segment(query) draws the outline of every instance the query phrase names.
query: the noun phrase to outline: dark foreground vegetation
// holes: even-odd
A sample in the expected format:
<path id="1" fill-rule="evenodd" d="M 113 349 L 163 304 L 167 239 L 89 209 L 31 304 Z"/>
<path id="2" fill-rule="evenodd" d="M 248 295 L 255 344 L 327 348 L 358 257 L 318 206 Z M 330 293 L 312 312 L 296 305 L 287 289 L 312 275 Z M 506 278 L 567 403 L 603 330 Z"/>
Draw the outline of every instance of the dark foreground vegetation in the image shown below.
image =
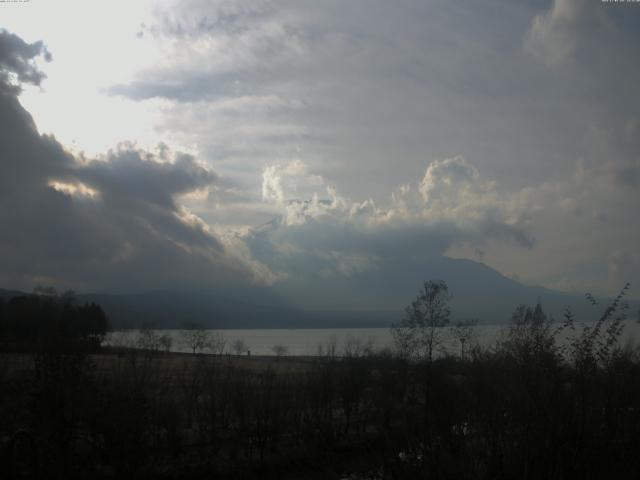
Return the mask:
<path id="1" fill-rule="evenodd" d="M 0 478 L 208 478 L 365 479 L 458 478 L 490 479 L 635 478 L 640 469 L 640 353 L 617 344 L 625 319 L 622 295 L 604 311 L 600 321 L 588 327 L 577 326 L 569 311 L 563 322 L 550 322 L 540 306 L 517 308 L 503 338 L 491 350 L 474 349 L 470 328 L 460 328 L 461 353 L 455 357 L 436 355 L 440 330 L 448 321 L 446 285 L 429 282 L 396 330 L 398 352 L 375 353 L 355 347 L 338 357 L 330 348 L 327 355 L 313 359 L 277 358 L 265 359 L 215 355 L 176 354 L 147 350 L 100 350 L 99 341 L 107 326 L 99 306 L 80 306 L 59 297 L 31 296 L 0 303 L 1 352 L 0 381 Z M 23 320 L 31 327 L 20 330 Z M 560 331 L 567 341 L 557 341 Z"/>

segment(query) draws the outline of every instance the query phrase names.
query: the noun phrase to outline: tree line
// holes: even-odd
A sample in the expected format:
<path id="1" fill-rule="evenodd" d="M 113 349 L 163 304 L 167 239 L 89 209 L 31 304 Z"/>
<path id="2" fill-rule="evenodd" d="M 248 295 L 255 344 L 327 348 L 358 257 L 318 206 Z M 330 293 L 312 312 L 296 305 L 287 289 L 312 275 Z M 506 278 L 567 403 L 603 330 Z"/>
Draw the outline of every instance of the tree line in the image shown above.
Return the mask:
<path id="1" fill-rule="evenodd" d="M 0 298 L 0 348 L 11 350 L 29 350 L 52 347 L 57 344 L 61 347 L 69 349 L 84 348 L 96 350 L 103 340 L 109 328 L 109 324 L 106 314 L 100 306 L 94 303 L 78 304 L 74 292 L 68 291 L 59 295 L 54 289 L 35 289 L 33 294 L 16 296 L 7 300 Z"/>

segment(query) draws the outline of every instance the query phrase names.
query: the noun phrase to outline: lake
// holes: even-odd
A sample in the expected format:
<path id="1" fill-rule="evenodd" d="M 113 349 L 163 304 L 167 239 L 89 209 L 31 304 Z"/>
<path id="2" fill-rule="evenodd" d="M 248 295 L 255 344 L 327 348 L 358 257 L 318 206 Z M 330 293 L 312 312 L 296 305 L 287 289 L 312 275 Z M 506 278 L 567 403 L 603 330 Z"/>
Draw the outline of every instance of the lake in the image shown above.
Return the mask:
<path id="1" fill-rule="evenodd" d="M 242 340 L 246 346 L 245 352 L 249 351 L 252 355 L 275 355 L 274 346 L 285 346 L 287 355 L 304 356 L 314 356 L 332 349 L 338 355 L 342 355 L 346 349 L 363 349 L 369 347 L 376 351 L 393 347 L 393 340 L 389 328 L 353 328 L 337 329 L 244 329 L 206 330 L 210 334 L 222 334 L 226 344 L 225 352 L 233 352 L 231 345 L 238 340 Z M 472 342 L 486 348 L 491 347 L 506 329 L 505 325 L 483 325 L 474 327 Z M 111 332 L 105 341 L 105 345 L 133 347 L 138 347 L 139 330 Z M 152 330 L 157 339 L 164 334 L 171 339 L 171 352 L 191 352 L 180 330 Z M 620 342 L 622 345 L 635 344 L 635 339 L 640 337 L 640 325 L 635 321 L 627 320 Z M 449 327 L 441 329 L 442 351 L 457 354 L 461 345 L 451 333 Z M 564 333 L 559 338 L 566 338 L 568 334 Z M 576 325 L 576 331 L 580 331 L 580 327 Z"/>

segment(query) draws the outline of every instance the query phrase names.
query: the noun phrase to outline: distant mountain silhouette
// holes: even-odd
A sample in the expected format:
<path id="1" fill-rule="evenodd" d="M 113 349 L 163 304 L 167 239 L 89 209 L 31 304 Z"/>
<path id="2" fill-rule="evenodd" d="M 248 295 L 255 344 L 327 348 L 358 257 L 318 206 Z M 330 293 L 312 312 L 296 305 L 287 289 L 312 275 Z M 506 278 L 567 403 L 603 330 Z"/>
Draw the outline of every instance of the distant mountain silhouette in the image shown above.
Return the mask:
<path id="1" fill-rule="evenodd" d="M 80 302 L 95 302 L 102 306 L 116 328 L 136 328 L 146 324 L 160 328 L 177 328 L 187 322 L 195 322 L 211 328 L 320 328 L 386 326 L 401 318 L 405 308 L 416 296 L 424 280 L 441 279 L 446 281 L 452 294 L 452 321 L 475 318 L 481 323 L 506 323 L 517 304 L 533 305 L 540 300 L 545 311 L 560 319 L 569 305 L 579 321 L 595 320 L 609 301 L 603 298 L 599 307 L 594 307 L 581 295 L 563 293 L 539 287 L 526 286 L 501 274 L 488 266 L 471 260 L 435 257 L 398 265 L 397 261 L 381 262 L 375 270 L 352 275 L 327 278 L 319 276 L 302 280 L 294 278 L 283 281 L 272 287 L 247 287 L 243 289 L 220 289 L 208 291 L 164 291 L 119 295 L 98 293 L 77 295 Z M 16 291 L 0 290 L 0 297 L 6 299 L 21 293 Z M 634 311 L 638 309 L 638 302 L 631 302 Z"/>
<path id="2" fill-rule="evenodd" d="M 285 281 L 276 286 L 277 291 L 296 305 L 305 305 L 315 311 L 322 311 L 326 306 L 343 311 L 354 311 L 353 305 L 366 306 L 359 312 L 364 315 L 367 310 L 393 320 L 399 319 L 407 305 L 414 300 L 424 280 L 439 279 L 446 281 L 452 297 L 452 320 L 476 319 L 481 323 L 507 323 L 517 304 L 533 305 L 540 300 L 545 311 L 560 319 L 569 305 L 579 320 L 594 320 L 606 305 L 608 299 L 602 299 L 601 308 L 595 308 L 581 295 L 555 291 L 541 287 L 527 286 L 505 276 L 484 264 L 470 260 L 439 256 L 434 258 L 407 261 L 403 264 L 394 259 L 380 262 L 376 269 L 349 277 L 315 278 Z"/>

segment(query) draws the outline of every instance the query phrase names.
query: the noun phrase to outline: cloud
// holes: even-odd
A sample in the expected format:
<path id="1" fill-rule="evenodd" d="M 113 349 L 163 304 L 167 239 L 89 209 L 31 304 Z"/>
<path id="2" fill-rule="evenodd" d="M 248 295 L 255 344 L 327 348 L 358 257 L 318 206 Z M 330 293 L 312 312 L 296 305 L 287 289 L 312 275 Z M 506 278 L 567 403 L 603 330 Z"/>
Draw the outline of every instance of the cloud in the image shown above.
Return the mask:
<path id="1" fill-rule="evenodd" d="M 0 181 L 13 190 L 51 184 L 84 211 L 93 203 L 117 201 L 120 182 L 153 180 L 134 198 L 126 187 L 124 208 L 152 219 L 181 246 L 200 245 L 205 230 L 223 247 L 223 258 L 231 255 L 261 277 L 284 283 L 308 275 L 354 280 L 387 271 L 390 262 L 429 254 L 479 258 L 506 274 L 516 272 L 523 282 L 550 285 L 605 285 L 609 258 L 615 251 L 635 253 L 640 242 L 640 230 L 633 220 L 638 202 L 638 122 L 640 70 L 637 66 L 639 9 L 634 6 L 571 1 L 470 3 L 463 8 L 447 0 L 402 2 L 402 7 L 381 0 L 308 2 L 232 1 L 194 1 L 157 3 L 153 18 L 145 18 L 143 40 L 116 44 L 145 54 L 123 62 L 122 75 L 108 77 L 114 84 L 103 101 L 126 104 L 132 109 L 158 108 L 158 117 L 146 122 L 175 152 L 188 151 L 198 160 L 177 170 L 156 165 L 166 163 L 156 151 L 150 167 L 139 148 L 113 153 L 111 160 L 122 165 L 117 173 L 90 158 L 78 169 L 78 159 L 63 152 L 52 173 L 41 163 L 32 175 L 29 161 L 16 164 Z M 102 72 L 101 55 L 80 56 L 75 58 Z M 135 251 L 122 243 L 116 258 L 129 258 Z M 187 232 L 173 233 L 175 219 L 190 226 Z M 111 35 L 98 42 L 113 50 Z M 146 56 L 145 41 L 157 55 Z M 25 138 L 22 147 L 36 151 Z M 172 153 L 170 164 L 181 155 Z"/>
<path id="2" fill-rule="evenodd" d="M 194 0 L 186 2 L 171 2 L 158 10 L 157 22 L 146 28 L 151 35 L 166 46 L 166 63 L 176 67 L 168 70 L 163 66 L 150 67 L 140 72 L 137 79 L 127 84 L 114 85 L 109 89 L 110 93 L 140 100 L 158 97 L 183 102 L 201 101 L 206 98 L 214 99 L 230 93 L 245 79 L 248 72 L 262 71 L 266 75 L 276 74 L 281 67 L 303 57 L 308 53 L 300 31 L 279 21 L 275 11 L 266 1 L 248 2 L 244 6 L 232 5 L 228 2 L 205 2 Z M 177 42 L 181 48 L 174 48 Z"/>
<path id="3" fill-rule="evenodd" d="M 287 2 L 276 7 L 270 2 L 211 2 L 191 1 L 176 8 L 174 1 L 158 7 L 154 20 L 145 27 L 164 52 L 163 61 L 137 71 L 130 82 L 111 86 L 110 93 L 139 102 L 160 97 L 166 102 L 158 129 L 176 142 L 197 148 L 199 157 L 214 164 L 221 175 L 232 175 L 252 192 L 261 192 L 263 167 L 299 157 L 342 190 L 360 197 L 371 196 L 378 202 L 395 186 L 424 168 L 425 158 L 442 158 L 459 151 L 483 168 L 511 162 L 511 141 L 531 144 L 535 134 L 522 124 L 521 113 L 558 99 L 547 98 L 538 81 L 527 78 L 528 66 L 505 40 L 499 42 L 487 32 L 499 28 L 498 38 L 509 38 L 503 26 L 525 22 L 516 8 L 502 11 L 510 18 L 500 22 L 491 17 L 484 31 L 474 18 L 491 15 L 483 5 L 460 10 L 445 2 L 409 2 L 401 9 L 384 2 L 353 2 L 346 9 L 343 2 L 328 1 L 321 7 L 313 3 Z M 535 99 L 510 102 L 514 94 L 534 94 Z M 504 132 L 510 142 L 493 139 L 494 132 Z"/>
<path id="4" fill-rule="evenodd" d="M 616 250 L 611 253 L 608 258 L 608 269 L 609 281 L 613 288 L 621 289 L 628 281 L 633 286 L 640 282 L 640 266 L 640 252 L 636 251 L 622 250 Z"/>
<path id="5" fill-rule="evenodd" d="M 263 170 L 263 199 L 278 206 L 280 210 L 278 218 L 260 228 L 251 230 L 243 237 L 254 257 L 274 270 L 286 272 L 298 278 L 313 276 L 357 276 L 376 269 L 382 261 L 397 261 L 401 265 L 408 259 L 436 258 L 457 242 L 474 241 L 479 247 L 491 239 L 531 247 L 532 241 L 520 222 L 529 207 L 523 204 L 514 205 L 511 198 L 499 195 L 491 182 L 484 182 L 476 168 L 461 156 L 430 162 L 422 180 L 402 185 L 392 193 L 386 205 L 378 207 L 372 199 L 354 201 L 342 195 L 321 176 L 300 160 L 268 166 Z"/>
<path id="6" fill-rule="evenodd" d="M 270 274 L 267 269 L 238 255 L 204 222 L 179 201 L 182 196 L 217 184 L 219 177 L 192 156 L 172 151 L 161 144 L 155 152 L 144 151 L 131 144 L 124 144 L 95 159 L 71 155 L 52 137 L 39 134 L 30 116 L 21 106 L 16 96 L 19 89 L 11 88 L 0 92 L 0 119 L 4 127 L 0 132 L 0 157 L 2 173 L 0 177 L 0 257 L 4 266 L 0 279 L 3 284 L 26 288 L 39 281 L 82 290 L 135 291 L 164 288 L 181 289 L 264 282 Z M 18 77 L 38 84 L 44 77 L 31 67 L 25 67 L 36 54 L 43 51 L 40 43 L 28 45 L 8 33 L 0 36 L 0 50 L 4 61 L 0 66 L 3 79 L 14 73 Z"/>
<path id="7" fill-rule="evenodd" d="M 528 231 L 535 233 L 536 239 L 533 249 L 515 249 L 506 244 L 496 245 L 488 242 L 485 249 L 484 261 L 502 271 L 526 272 L 523 281 L 532 282 L 527 278 L 545 278 L 545 286 L 580 292 L 591 291 L 613 295 L 628 281 L 632 284 L 631 295 L 637 298 L 640 281 L 631 260 L 637 257 L 640 231 L 636 222 L 630 221 L 634 216 L 633 210 L 639 199 L 637 186 L 633 182 L 634 178 L 629 161 L 623 158 L 618 142 L 600 144 L 603 150 L 596 150 L 592 138 L 586 143 L 591 146 L 586 155 L 575 162 L 573 174 L 552 179 L 516 193 L 511 199 L 512 208 L 519 210 L 519 205 L 529 205 L 529 212 L 521 218 Z M 469 257 L 473 251 L 473 245 L 459 250 L 459 244 L 447 253 L 456 256 Z M 613 128 L 606 137 L 616 138 L 618 129 Z M 624 268 L 624 259 L 628 259 L 628 268 Z M 601 131 L 597 139 L 604 138 Z M 621 178 L 622 170 L 627 173 Z"/>
<path id="8" fill-rule="evenodd" d="M 324 180 L 320 175 L 310 174 L 308 166 L 300 160 L 294 160 L 289 162 L 267 166 L 264 170 L 262 176 L 263 180 L 262 185 L 262 199 L 267 202 L 272 203 L 283 204 L 288 201 L 294 201 L 304 197 L 308 198 L 314 189 L 324 184 Z"/>
<path id="9" fill-rule="evenodd" d="M 46 76 L 37 66 L 34 59 L 42 55 L 46 61 L 51 61 L 51 55 L 41 41 L 36 42 L 29 44 L 25 42 L 17 36 L 3 29 L 0 29 L 0 88 L 3 90 L 9 89 L 14 93 L 19 93 L 20 89 L 20 83 L 27 83 L 39 86 Z M 15 75 L 16 81 L 12 81 L 11 75 Z"/>
<path id="10" fill-rule="evenodd" d="M 602 292 L 615 293 L 623 276 L 627 275 L 625 282 L 636 280 L 631 268 L 612 267 L 616 252 L 626 252 L 625 258 L 635 258 L 634 238 L 640 241 L 638 228 L 629 218 L 629 206 L 638 198 L 631 174 L 623 185 L 618 176 L 620 165 L 627 166 L 626 161 L 618 164 L 610 150 L 608 156 L 602 152 L 587 161 L 576 162 L 573 174 L 511 192 L 503 191 L 495 181 L 485 179 L 476 166 L 460 155 L 429 162 L 422 176 L 401 185 L 389 192 L 387 202 L 376 202 L 371 199 L 352 200 L 301 160 L 264 167 L 263 178 L 270 186 L 263 198 L 279 211 L 277 219 L 257 229 L 251 229 L 242 237 L 254 259 L 285 275 L 279 280 L 285 284 L 332 278 L 352 279 L 354 286 L 380 275 L 395 278 L 402 275 L 397 271 L 444 255 L 475 259 L 480 251 L 483 260 L 505 272 L 516 272 L 520 278 L 549 278 L 549 286 L 568 286 L 580 292 L 591 290 L 600 282 Z"/>
<path id="11" fill-rule="evenodd" d="M 541 60 L 549 67 L 556 66 L 570 60 L 581 46 L 591 49 L 595 46 L 589 41 L 589 37 L 598 37 L 597 30 L 614 30 L 613 22 L 609 17 L 601 2 L 589 2 L 582 0 L 554 0 L 549 10 L 535 16 L 525 38 L 525 49 Z"/>
<path id="12" fill-rule="evenodd" d="M 620 119 L 613 125 L 603 126 L 594 124 L 585 135 L 583 141 L 586 152 L 581 161 L 579 174 L 583 179 L 587 174 L 614 188 L 629 189 L 633 190 L 640 186 L 640 140 L 636 119 L 633 117 L 627 120 Z"/>
<path id="13" fill-rule="evenodd" d="M 453 191 L 467 190 L 473 190 L 478 181 L 479 177 L 479 171 L 465 159 L 459 156 L 457 157 L 436 161 L 430 164 L 420 184 L 420 191 L 425 203 L 441 200 L 446 197 Z"/>
<path id="14" fill-rule="evenodd" d="M 105 199 L 109 201 L 124 201 L 154 205 L 163 208 L 176 209 L 175 197 L 216 183 L 218 179 L 217 175 L 195 160 L 193 156 L 179 153 L 174 154 L 162 146 L 156 154 L 137 149 L 132 144 L 121 144 L 116 151 L 111 151 L 101 158 L 87 162 L 81 170 L 81 175 L 99 189 Z"/>

